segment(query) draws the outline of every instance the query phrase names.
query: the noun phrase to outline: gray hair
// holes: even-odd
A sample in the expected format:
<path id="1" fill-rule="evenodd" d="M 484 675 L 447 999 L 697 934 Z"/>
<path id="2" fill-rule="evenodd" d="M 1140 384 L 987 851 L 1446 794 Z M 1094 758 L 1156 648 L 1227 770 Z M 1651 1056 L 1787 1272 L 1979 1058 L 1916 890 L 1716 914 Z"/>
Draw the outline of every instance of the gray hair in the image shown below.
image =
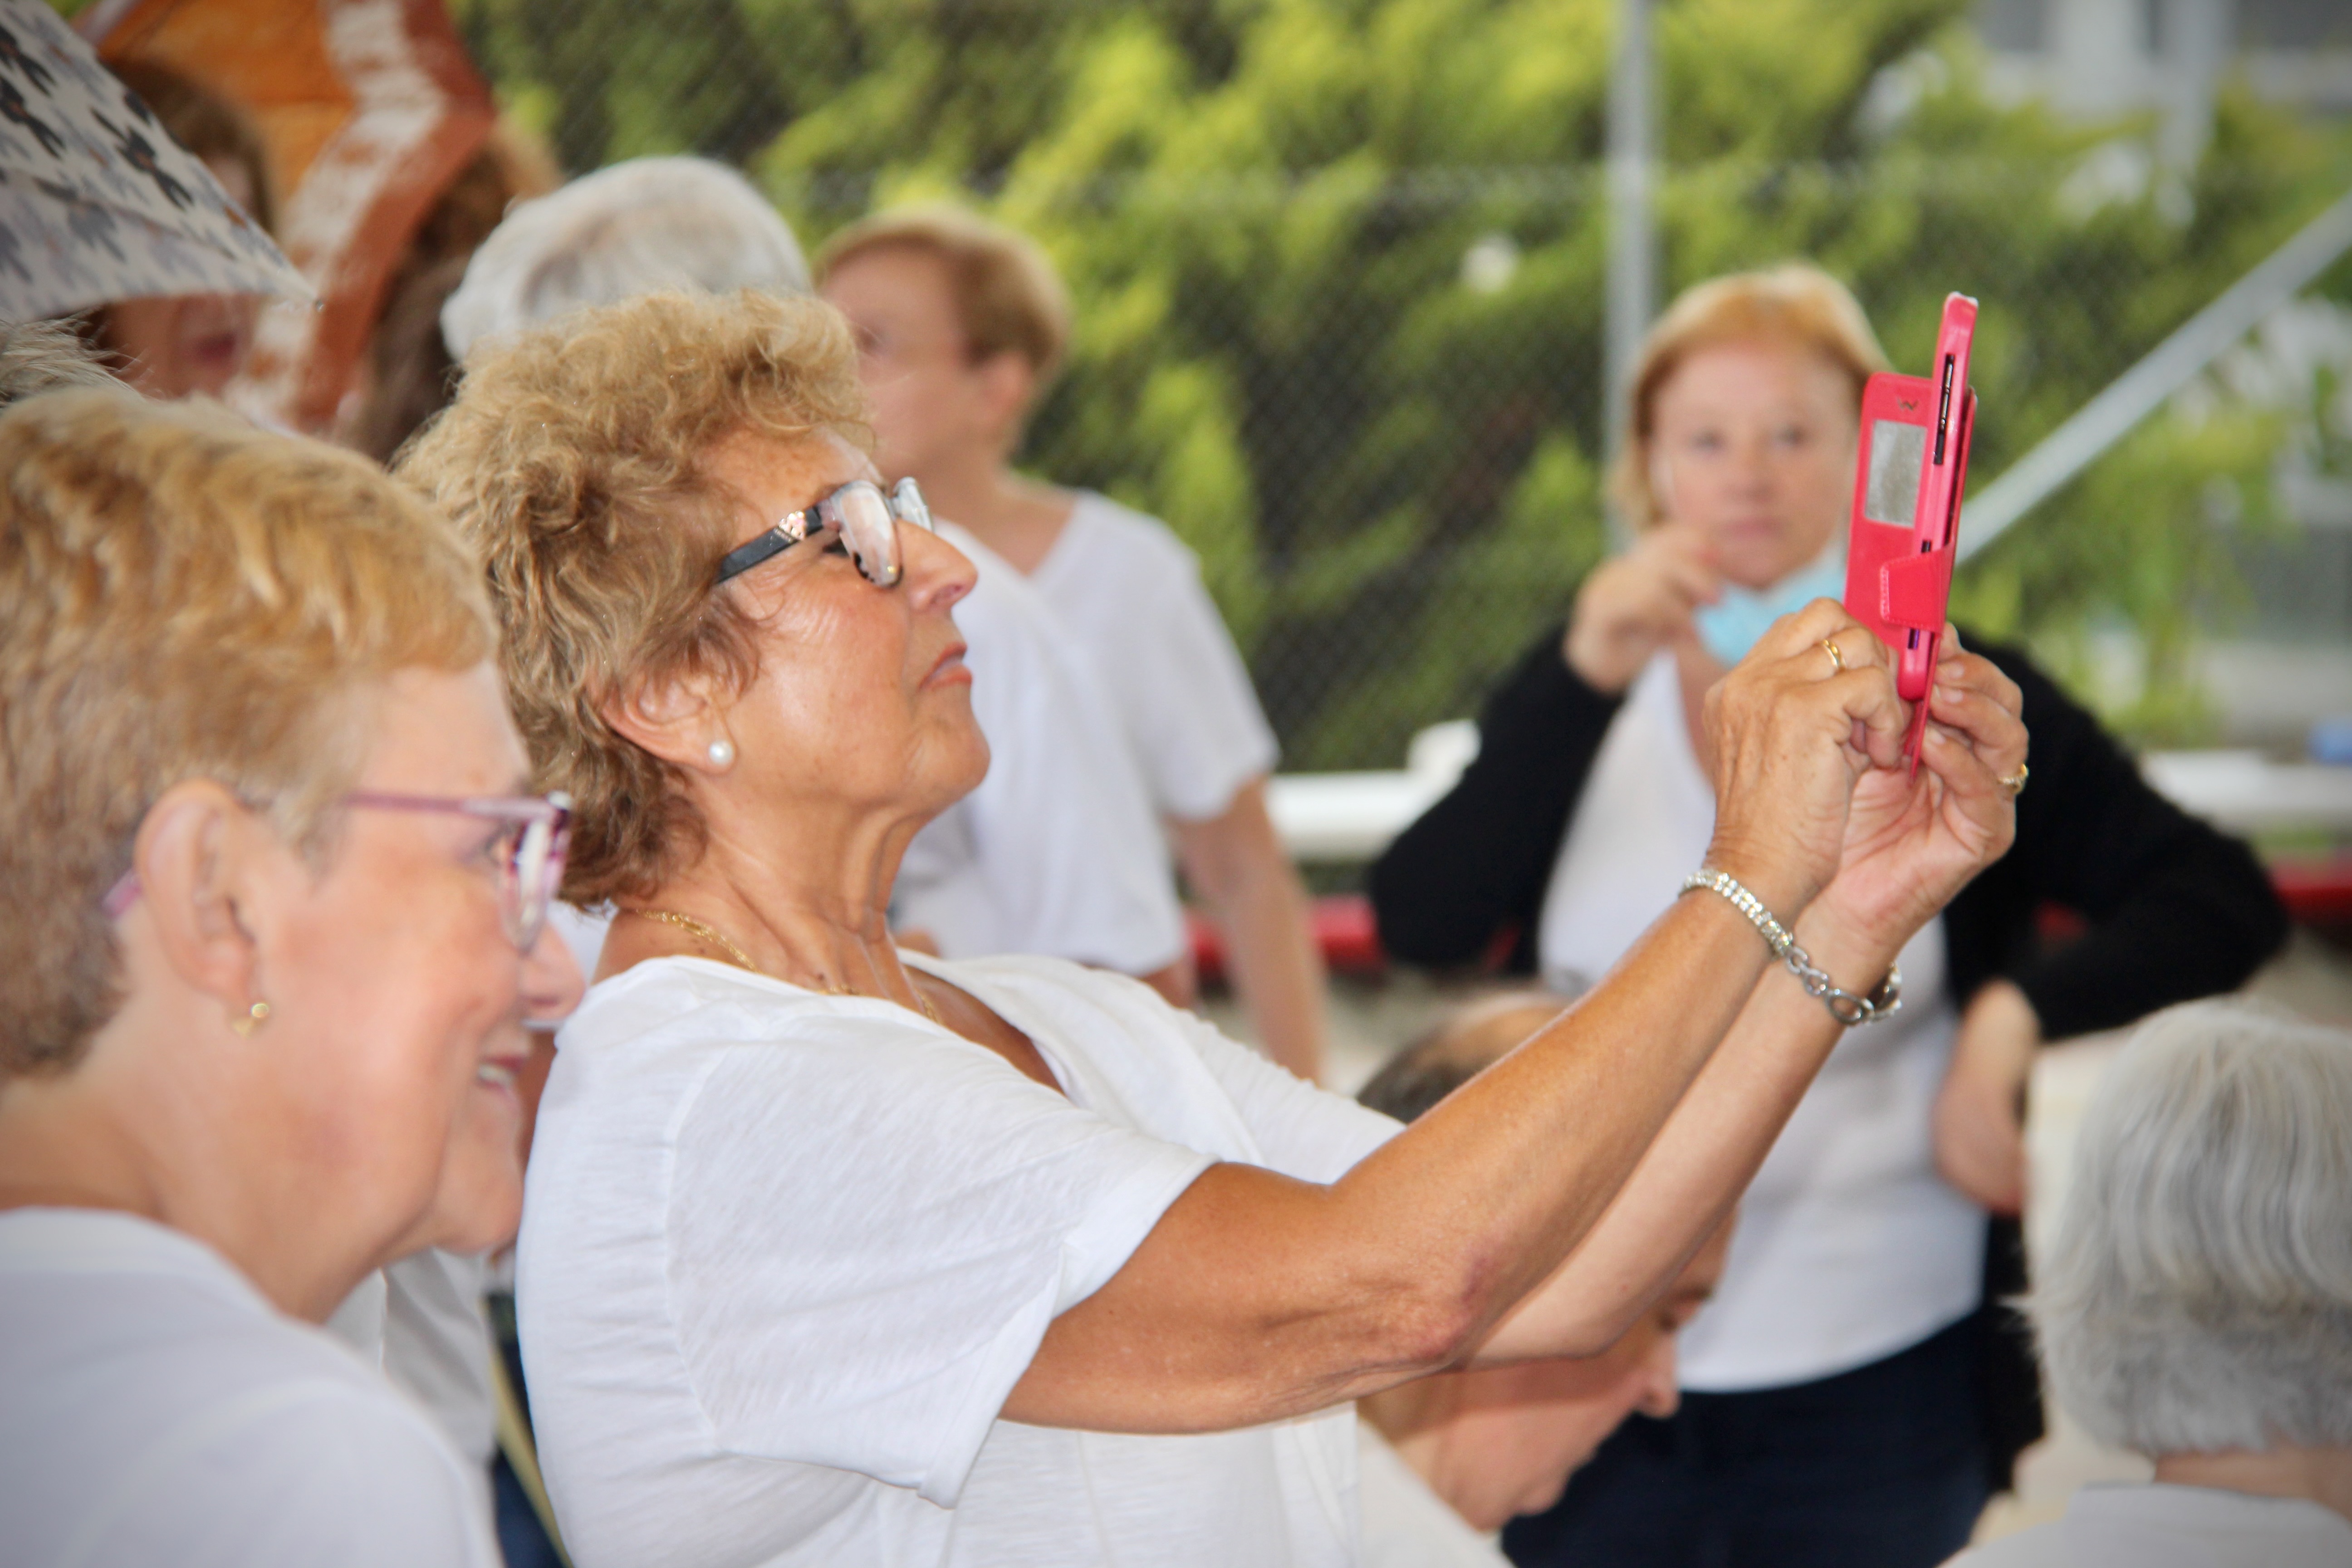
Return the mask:
<path id="1" fill-rule="evenodd" d="M 2252 1002 L 2218 1001 L 2177 1007 L 2146 1021 L 2108 1071 L 2085 1118 L 2052 1255 L 2037 1261 L 2038 1284 L 2028 1302 L 2058 1402 L 2099 1439 L 2148 1455 L 2352 1444 L 2352 1036 Z"/>
<path id="2" fill-rule="evenodd" d="M 119 385 L 94 353 L 66 321 L 47 320 L 19 322 L 0 321 L 0 409 L 33 395 L 67 387 Z"/>
<path id="3" fill-rule="evenodd" d="M 746 287 L 782 292 L 807 292 L 811 281 L 806 260 L 789 226 L 741 175 L 719 163 L 693 157 L 653 157 L 616 163 L 513 208 L 472 257 L 462 282 L 440 312 L 442 334 L 453 358 L 462 363 L 472 345 L 488 336 L 541 323 L 572 310 L 675 289 L 720 294 Z"/>
<path id="4" fill-rule="evenodd" d="M 1556 1017 L 1571 999 L 1545 991 L 1517 987 L 1464 1003 L 1414 1039 L 1387 1063 L 1358 1091 L 1359 1103 L 1410 1124 Z"/>

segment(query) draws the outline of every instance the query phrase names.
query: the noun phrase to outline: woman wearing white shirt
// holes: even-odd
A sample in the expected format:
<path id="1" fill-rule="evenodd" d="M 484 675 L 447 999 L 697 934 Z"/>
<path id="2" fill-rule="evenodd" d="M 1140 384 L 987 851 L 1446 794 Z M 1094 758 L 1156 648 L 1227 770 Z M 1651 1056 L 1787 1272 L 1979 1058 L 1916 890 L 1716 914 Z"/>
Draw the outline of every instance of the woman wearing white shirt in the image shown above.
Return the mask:
<path id="1" fill-rule="evenodd" d="M 1605 985 L 1411 1131 L 1294 1079 L 1133 983 L 1047 958 L 925 963 L 890 946 L 885 916 L 903 847 L 985 768 L 951 611 L 972 573 L 847 439 L 863 410 L 852 337 L 829 307 L 749 294 L 645 299 L 516 337 L 474 361 L 457 402 L 403 464 L 480 544 L 503 618 L 519 714 L 544 777 L 583 792 L 566 895 L 621 905 L 589 1002 L 564 1034 L 541 1110 L 518 1265 L 520 1323 L 542 1461 L 567 1542 L 580 1563 L 1334 1563 L 1354 1554 L 1352 1397 L 1465 1359 L 1592 1352 L 1613 1342 L 1717 1223 L 1839 1026 L 1769 955 L 1727 880 L 1673 909 Z M 1899 942 L 2007 840 L 2005 774 L 2024 754 L 2007 683 L 1978 661 L 1952 662 L 1926 775 L 1895 767 L 1902 716 L 1869 636 L 1826 603 L 1790 619 L 1720 690 L 1710 731 L 1725 757 L 1717 867 L 1799 925 L 1816 960 L 1847 989 L 1877 993 Z"/>
<path id="2" fill-rule="evenodd" d="M 514 1072 L 529 1020 L 551 1025 L 579 994 L 579 973 L 541 923 L 562 860 L 562 804 L 519 795 L 526 763 L 489 659 L 496 638 L 473 558 L 439 519 L 356 456 L 249 427 L 215 407 L 147 405 L 122 390 L 37 396 L 0 417 L 0 879 L 18 905 L 0 932 L 0 1552 L 11 1563 L 492 1567 L 498 1561 L 467 1468 L 420 1412 L 316 1327 L 371 1269 L 423 1247 L 489 1247 L 511 1235 L 521 1199 Z"/>
<path id="3" fill-rule="evenodd" d="M 1549 1514 L 1512 1526 L 1506 1542 L 1520 1563 L 1830 1568 L 1936 1563 L 1958 1546 L 2040 1421 L 2031 1360 L 1996 1300 L 2021 1282 L 2015 1225 L 1988 1226 L 2021 1204 L 2023 1084 L 2040 1041 L 2127 1022 L 2153 1006 L 2237 984 L 2284 937 L 2284 919 L 2252 854 L 2158 798 L 2097 723 L 2013 650 L 1979 648 L 2020 686 L 2035 749 L 2015 847 L 1904 948 L 1906 1008 L 1887 1028 L 1853 1034 L 1832 1056 L 1749 1190 L 1718 1294 L 1682 1336 L 1683 1405 L 1670 1420 L 1629 1422 Z M 1370 878 L 1383 941 L 1393 956 L 1425 963 L 1473 963 L 1507 935 L 1520 962 L 1569 994 L 1602 974 L 1673 896 L 1675 870 L 1706 842 L 1716 821 L 1703 695 L 1782 609 L 1841 592 L 1859 393 L 1884 358 L 1852 296 L 1817 269 L 1790 267 L 1717 279 L 1687 291 L 1654 328 L 1636 379 L 1621 497 L 1644 531 L 1632 548 L 1589 575 L 1567 629 L 1546 634 L 1488 705 L 1479 756 L 1456 787 L 1391 846 Z M 2034 921 L 2047 902 L 2073 908 L 2090 929 L 2070 950 L 2044 957 Z"/>

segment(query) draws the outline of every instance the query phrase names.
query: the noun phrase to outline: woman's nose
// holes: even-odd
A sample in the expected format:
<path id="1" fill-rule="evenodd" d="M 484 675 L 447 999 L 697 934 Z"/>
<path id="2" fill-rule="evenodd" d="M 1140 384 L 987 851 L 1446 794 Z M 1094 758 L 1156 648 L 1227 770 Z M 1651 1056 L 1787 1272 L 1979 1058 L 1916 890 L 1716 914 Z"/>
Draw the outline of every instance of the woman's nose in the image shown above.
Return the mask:
<path id="1" fill-rule="evenodd" d="M 535 1027 L 554 1028 L 577 1006 L 584 993 L 585 982 L 571 948 L 551 923 L 544 923 L 523 965 L 523 1014 L 526 1022 Z"/>
<path id="2" fill-rule="evenodd" d="M 971 592 L 977 580 L 977 566 L 950 542 L 929 529 L 902 523 L 899 528 L 903 565 L 902 586 L 915 598 L 919 609 L 945 611 Z"/>
<path id="3" fill-rule="evenodd" d="M 1773 477 L 1772 456 L 1768 441 L 1761 439 L 1750 439 L 1738 442 L 1733 448 L 1729 477 L 1735 487 L 1744 490 L 1754 491 L 1769 487 Z"/>

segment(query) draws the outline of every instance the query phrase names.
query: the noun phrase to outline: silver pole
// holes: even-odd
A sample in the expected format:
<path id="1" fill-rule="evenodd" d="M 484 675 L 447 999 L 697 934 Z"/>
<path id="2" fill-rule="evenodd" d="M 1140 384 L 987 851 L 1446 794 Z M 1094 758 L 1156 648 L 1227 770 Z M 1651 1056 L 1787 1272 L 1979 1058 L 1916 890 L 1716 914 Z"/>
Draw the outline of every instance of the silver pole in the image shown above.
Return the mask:
<path id="1" fill-rule="evenodd" d="M 1651 16 L 1648 0 L 1618 0 L 1616 41 L 1608 102 L 1606 162 L 1610 226 L 1604 306 L 1604 375 L 1607 450 L 1612 458 L 1621 448 L 1627 434 L 1629 392 L 1645 331 L 1654 310 L 1656 249 L 1651 208 L 1654 172 L 1654 99 Z M 1612 532 L 1621 543 L 1626 536 L 1627 523 L 1612 510 Z"/>

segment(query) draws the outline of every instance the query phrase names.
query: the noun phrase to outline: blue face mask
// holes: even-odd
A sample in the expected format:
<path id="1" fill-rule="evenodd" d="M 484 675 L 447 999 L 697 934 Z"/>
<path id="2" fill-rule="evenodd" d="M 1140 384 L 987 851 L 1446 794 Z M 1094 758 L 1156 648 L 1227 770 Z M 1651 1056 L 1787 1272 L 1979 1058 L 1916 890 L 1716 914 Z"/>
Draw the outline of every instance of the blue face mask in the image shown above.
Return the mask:
<path id="1" fill-rule="evenodd" d="M 1698 607 L 1694 617 L 1698 635 L 1708 653 L 1727 668 L 1739 662 L 1777 619 L 1820 597 L 1842 599 L 1845 587 L 1846 563 L 1843 548 L 1832 548 L 1806 566 L 1760 592 L 1726 584 L 1717 604 Z"/>

